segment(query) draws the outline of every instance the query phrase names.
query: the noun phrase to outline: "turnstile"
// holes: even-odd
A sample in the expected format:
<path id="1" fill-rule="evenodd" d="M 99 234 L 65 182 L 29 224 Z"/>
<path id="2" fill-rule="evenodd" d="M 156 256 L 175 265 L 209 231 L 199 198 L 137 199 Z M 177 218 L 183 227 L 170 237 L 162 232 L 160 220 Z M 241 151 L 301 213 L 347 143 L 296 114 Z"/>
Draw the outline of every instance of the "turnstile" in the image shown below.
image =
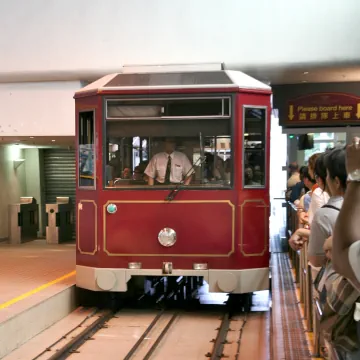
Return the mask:
<path id="1" fill-rule="evenodd" d="M 48 244 L 55 244 L 72 241 L 72 205 L 70 197 L 56 197 L 56 204 L 46 204 L 46 240 Z"/>
<path id="2" fill-rule="evenodd" d="M 19 204 L 13 204 L 9 205 L 9 239 L 11 244 L 19 244 L 27 241 L 36 239 L 38 235 L 39 227 L 39 208 L 36 199 L 32 197 L 21 197 Z"/>

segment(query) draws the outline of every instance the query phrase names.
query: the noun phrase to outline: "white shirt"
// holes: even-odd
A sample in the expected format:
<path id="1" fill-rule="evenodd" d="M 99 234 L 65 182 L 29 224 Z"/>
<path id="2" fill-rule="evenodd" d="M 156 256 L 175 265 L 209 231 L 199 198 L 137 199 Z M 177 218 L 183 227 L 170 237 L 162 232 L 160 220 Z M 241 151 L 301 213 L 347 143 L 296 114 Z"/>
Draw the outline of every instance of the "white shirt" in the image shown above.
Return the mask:
<path id="1" fill-rule="evenodd" d="M 349 249 L 349 262 L 352 269 L 359 283 L 360 281 L 360 240 L 351 245 Z"/>
<path id="2" fill-rule="evenodd" d="M 324 252 L 323 247 L 325 241 L 328 237 L 332 236 L 335 224 L 341 208 L 343 203 L 343 197 L 339 196 L 332 196 L 328 202 L 327 205 L 336 207 L 338 210 L 331 208 L 322 208 L 318 209 L 312 221 L 309 241 L 308 248 L 308 254 L 311 256 L 325 256 Z"/>
<path id="3" fill-rule="evenodd" d="M 327 204 L 330 198 L 329 194 L 318 187 L 313 192 L 311 196 L 311 200 L 309 209 L 308 214 L 308 218 L 309 224 L 311 224 L 314 216 L 318 209 L 320 209 L 323 205 Z"/>
<path id="4" fill-rule="evenodd" d="M 182 181 L 185 176 L 190 176 L 194 172 L 193 169 L 190 173 L 192 166 L 188 158 L 185 154 L 180 152 L 175 151 L 170 155 L 171 159 L 171 164 L 170 183 L 178 183 Z M 165 177 L 169 154 L 165 152 L 161 152 L 153 156 L 146 169 L 145 170 L 145 174 L 161 183 L 165 183 Z"/>

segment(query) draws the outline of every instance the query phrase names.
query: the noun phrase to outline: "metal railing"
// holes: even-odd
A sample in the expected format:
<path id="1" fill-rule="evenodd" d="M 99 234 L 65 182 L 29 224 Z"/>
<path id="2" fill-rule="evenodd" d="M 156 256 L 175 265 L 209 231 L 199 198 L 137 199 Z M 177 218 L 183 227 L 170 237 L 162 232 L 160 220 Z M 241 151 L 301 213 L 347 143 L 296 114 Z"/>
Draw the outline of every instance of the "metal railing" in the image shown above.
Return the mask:
<path id="1" fill-rule="evenodd" d="M 319 328 L 319 323 L 321 315 L 321 308 L 313 284 L 311 266 L 309 265 L 307 253 L 308 251 L 308 246 L 306 242 L 300 251 L 295 251 L 289 246 L 289 255 L 295 274 L 295 282 L 300 292 L 300 302 L 303 307 L 304 313 L 304 319 L 306 323 L 306 331 L 313 333 L 314 348 L 315 356 L 320 356 L 320 350 L 323 345 L 324 347 L 324 340 Z M 299 222 L 298 210 L 294 204 L 288 202 L 287 207 L 287 235 L 289 240 L 292 235 L 301 225 Z M 333 353 L 333 348 L 328 350 Z"/>

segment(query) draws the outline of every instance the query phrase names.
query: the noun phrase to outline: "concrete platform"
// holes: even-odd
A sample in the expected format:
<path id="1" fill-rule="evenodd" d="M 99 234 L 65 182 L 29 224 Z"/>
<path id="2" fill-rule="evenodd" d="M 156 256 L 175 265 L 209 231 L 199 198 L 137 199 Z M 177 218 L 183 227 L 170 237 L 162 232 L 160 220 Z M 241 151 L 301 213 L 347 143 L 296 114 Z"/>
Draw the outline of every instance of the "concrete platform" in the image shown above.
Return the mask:
<path id="1" fill-rule="evenodd" d="M 31 242 L 19 245 L 0 244 L 0 358 L 9 353 L 74 310 L 76 305 L 75 296 L 75 244 L 47 245 L 45 240 L 36 240 Z"/>

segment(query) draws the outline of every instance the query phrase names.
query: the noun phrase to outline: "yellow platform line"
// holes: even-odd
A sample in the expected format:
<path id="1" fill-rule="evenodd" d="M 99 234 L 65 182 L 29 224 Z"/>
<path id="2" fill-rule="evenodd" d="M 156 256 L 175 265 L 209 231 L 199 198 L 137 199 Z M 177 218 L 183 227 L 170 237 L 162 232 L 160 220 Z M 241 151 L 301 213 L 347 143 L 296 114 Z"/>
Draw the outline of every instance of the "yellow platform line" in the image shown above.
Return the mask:
<path id="1" fill-rule="evenodd" d="M 53 285 L 71 277 L 75 275 L 76 271 L 75 270 L 67 274 L 52 281 L 42 285 L 19 296 L 8 301 L 4 303 L 0 304 L 0 310 L 8 307 L 35 294 Z"/>

